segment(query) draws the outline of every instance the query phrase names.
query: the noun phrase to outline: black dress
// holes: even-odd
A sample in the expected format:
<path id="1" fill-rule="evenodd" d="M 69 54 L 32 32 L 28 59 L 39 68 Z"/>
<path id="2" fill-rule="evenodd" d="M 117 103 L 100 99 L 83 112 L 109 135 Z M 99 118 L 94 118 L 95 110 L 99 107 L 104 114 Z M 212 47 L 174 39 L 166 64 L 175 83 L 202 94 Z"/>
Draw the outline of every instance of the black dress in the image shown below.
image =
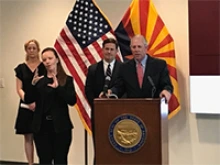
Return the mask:
<path id="1" fill-rule="evenodd" d="M 15 124 L 16 134 L 25 134 L 32 133 L 31 126 L 33 118 L 33 111 L 29 110 L 30 109 L 23 108 L 22 109 L 21 104 L 26 103 L 20 99 L 18 111 L 18 113 Z M 22 81 L 22 88 L 25 93 L 31 88 L 31 84 L 34 74 L 27 65 L 28 64 L 23 63 L 21 64 L 20 64 L 14 69 L 16 74 L 16 77 Z M 40 63 L 38 67 L 38 72 L 39 76 L 43 75 L 45 72 L 45 68 L 43 64 L 44 63 Z"/>

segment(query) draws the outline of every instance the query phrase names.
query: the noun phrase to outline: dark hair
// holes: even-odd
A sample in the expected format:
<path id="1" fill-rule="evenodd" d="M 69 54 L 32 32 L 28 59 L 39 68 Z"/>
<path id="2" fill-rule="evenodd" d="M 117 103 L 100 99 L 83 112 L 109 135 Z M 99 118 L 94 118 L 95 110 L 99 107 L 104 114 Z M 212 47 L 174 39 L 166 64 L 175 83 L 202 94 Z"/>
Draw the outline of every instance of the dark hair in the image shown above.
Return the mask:
<path id="1" fill-rule="evenodd" d="M 63 86 L 64 84 L 65 86 L 67 76 L 60 62 L 60 60 L 58 54 L 55 49 L 51 47 L 48 47 L 44 49 L 43 50 L 41 54 L 41 55 L 46 52 L 49 51 L 53 52 L 53 53 L 58 60 L 57 67 L 57 77 L 59 85 Z"/>
<path id="2" fill-rule="evenodd" d="M 115 45 L 117 50 L 118 48 L 118 43 L 116 39 L 112 38 L 108 38 L 104 40 L 102 45 L 104 48 L 105 44 L 110 43 L 116 44 Z"/>

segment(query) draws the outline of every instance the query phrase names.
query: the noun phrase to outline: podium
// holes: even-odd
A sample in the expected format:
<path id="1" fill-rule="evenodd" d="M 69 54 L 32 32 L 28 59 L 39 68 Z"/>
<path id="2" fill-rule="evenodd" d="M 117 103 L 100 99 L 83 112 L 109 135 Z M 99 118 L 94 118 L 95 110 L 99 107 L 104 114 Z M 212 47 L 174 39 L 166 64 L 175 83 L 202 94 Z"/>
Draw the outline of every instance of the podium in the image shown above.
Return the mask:
<path id="1" fill-rule="evenodd" d="M 135 165 L 168 165 L 168 107 L 164 99 L 109 99 L 94 99 L 94 113 L 95 135 L 95 147 L 96 165 L 114 165 L 118 164 Z"/>

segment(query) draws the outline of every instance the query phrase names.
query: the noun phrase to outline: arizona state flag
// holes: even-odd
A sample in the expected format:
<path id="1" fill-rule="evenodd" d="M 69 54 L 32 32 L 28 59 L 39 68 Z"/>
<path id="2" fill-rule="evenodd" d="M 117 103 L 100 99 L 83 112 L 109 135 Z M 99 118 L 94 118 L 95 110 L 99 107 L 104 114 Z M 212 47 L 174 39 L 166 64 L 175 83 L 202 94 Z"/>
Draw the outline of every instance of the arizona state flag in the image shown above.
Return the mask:
<path id="1" fill-rule="evenodd" d="M 175 55 L 174 46 L 174 42 L 172 38 L 160 17 L 157 13 L 155 8 L 151 0 L 133 0 L 131 3 L 122 20 L 116 29 L 115 32 L 116 37 L 119 43 L 120 49 L 123 57 L 128 58 L 131 53 L 130 46 L 129 48 L 130 42 L 130 38 L 137 34 L 141 34 L 146 38 L 148 45 L 147 53 L 152 56 L 165 60 L 167 64 L 171 80 L 174 87 L 174 91 L 169 103 L 169 118 L 175 115 L 180 109 L 180 101 L 178 87 L 176 68 Z"/>

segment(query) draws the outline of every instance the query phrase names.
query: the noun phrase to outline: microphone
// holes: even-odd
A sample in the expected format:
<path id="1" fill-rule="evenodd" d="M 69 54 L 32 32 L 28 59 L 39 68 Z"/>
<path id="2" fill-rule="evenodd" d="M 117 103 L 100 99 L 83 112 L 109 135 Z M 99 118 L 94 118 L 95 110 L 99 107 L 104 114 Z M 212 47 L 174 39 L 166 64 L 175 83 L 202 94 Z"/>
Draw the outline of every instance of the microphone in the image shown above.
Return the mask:
<path id="1" fill-rule="evenodd" d="M 106 94 L 111 80 L 111 77 L 110 76 L 106 76 L 105 78 L 105 82 L 103 88 L 103 93 Z"/>
<path id="2" fill-rule="evenodd" d="M 152 86 L 151 97 L 154 98 L 154 95 L 156 91 L 156 88 L 154 83 L 151 77 L 149 76 L 147 77 L 149 81 Z"/>

